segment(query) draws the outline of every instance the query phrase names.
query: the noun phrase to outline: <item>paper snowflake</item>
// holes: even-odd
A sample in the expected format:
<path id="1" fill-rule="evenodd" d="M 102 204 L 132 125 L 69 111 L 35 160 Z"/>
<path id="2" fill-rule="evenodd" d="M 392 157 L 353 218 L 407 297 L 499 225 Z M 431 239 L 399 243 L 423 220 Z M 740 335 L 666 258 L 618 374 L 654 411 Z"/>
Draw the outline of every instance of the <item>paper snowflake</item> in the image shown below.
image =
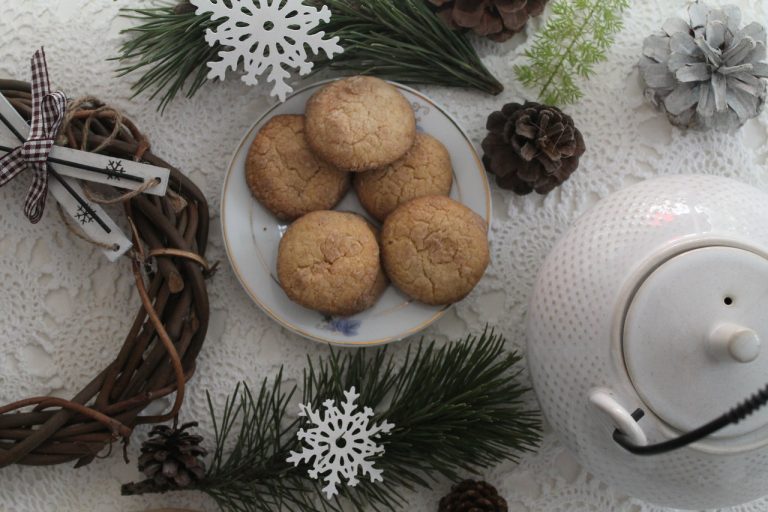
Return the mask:
<path id="1" fill-rule="evenodd" d="M 242 79 L 246 84 L 257 85 L 257 77 L 270 70 L 266 80 L 275 83 L 271 94 L 278 96 L 282 102 L 293 89 L 284 81 L 290 77 L 289 69 L 298 69 L 300 75 L 305 75 L 311 71 L 313 63 L 308 60 L 307 47 L 317 56 L 322 50 L 329 59 L 344 49 L 338 44 L 339 37 L 325 38 L 325 33 L 321 31 L 310 34 L 322 22 L 329 22 L 332 13 L 325 4 L 320 8 L 304 5 L 304 0 L 230 0 L 230 8 L 222 0 L 191 0 L 197 15 L 210 13 L 212 20 L 226 19 L 214 28 L 206 31 L 205 40 L 211 46 L 219 44 L 225 47 L 217 54 L 222 60 L 207 63 L 210 69 L 208 78 L 224 79 L 229 68 L 235 71 L 242 59 L 244 73 Z"/>
<path id="2" fill-rule="evenodd" d="M 310 406 L 301 404 L 299 416 L 307 417 L 314 427 L 307 430 L 301 429 L 296 436 L 306 444 L 301 453 L 292 451 L 287 461 L 297 466 L 303 462 L 313 465 L 308 472 L 311 478 L 318 479 L 322 474 L 327 486 L 322 489 L 328 499 L 338 494 L 337 485 L 341 483 L 340 477 L 344 477 L 348 486 L 354 486 L 358 483 L 357 474 L 368 475 L 372 482 L 383 480 L 382 471 L 373 467 L 373 461 L 369 460 L 372 456 L 384 453 L 384 448 L 374 442 L 383 434 L 388 434 L 394 426 L 386 421 L 374 426 L 369 425 L 370 419 L 374 414 L 372 409 L 368 407 L 356 412 L 357 406 L 355 402 L 359 396 L 353 387 L 344 393 L 346 399 L 341 405 L 341 410 L 336 406 L 333 400 L 327 400 L 323 403 L 324 417 Z"/>

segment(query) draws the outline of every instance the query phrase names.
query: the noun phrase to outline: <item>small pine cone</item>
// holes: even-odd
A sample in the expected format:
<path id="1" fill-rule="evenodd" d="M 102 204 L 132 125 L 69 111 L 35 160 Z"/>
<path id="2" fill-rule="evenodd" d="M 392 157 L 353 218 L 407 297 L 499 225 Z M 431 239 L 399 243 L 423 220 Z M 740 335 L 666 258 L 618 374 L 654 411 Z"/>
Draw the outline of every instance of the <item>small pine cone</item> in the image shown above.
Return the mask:
<path id="1" fill-rule="evenodd" d="M 496 488 L 484 481 L 465 480 L 453 486 L 450 493 L 441 499 L 439 503 L 438 512 L 508 512 L 507 503 L 504 498 L 499 495 Z"/>
<path id="2" fill-rule="evenodd" d="M 556 107 L 530 102 L 523 104 L 511 103 L 504 106 L 501 111 L 493 112 L 487 120 L 488 134 L 481 144 L 484 152 L 483 161 L 488 172 L 494 174 L 500 187 L 513 190 L 517 194 L 523 195 L 535 190 L 538 194 L 546 194 L 567 180 L 578 166 L 580 156 L 585 152 L 585 144 L 582 136 L 571 118 Z"/>
<path id="3" fill-rule="evenodd" d="M 540 15 L 543 11 L 547 0 L 429 0 L 430 3 L 437 7 L 437 14 L 453 29 L 471 29 L 477 34 L 498 42 L 506 41 L 524 28 L 529 18 Z"/>
<path id="4" fill-rule="evenodd" d="M 190 3 L 189 0 L 184 0 L 178 4 L 174 8 L 174 14 L 180 15 L 183 14 L 187 14 L 196 12 L 197 7 Z"/>
<path id="5" fill-rule="evenodd" d="M 671 123 L 679 127 L 705 130 L 713 128 L 725 132 L 735 131 L 747 121 L 759 115 L 768 97 L 766 82 L 768 67 L 766 60 L 766 28 L 755 21 L 741 28 L 741 12 L 737 6 L 710 7 L 699 1 L 689 4 L 687 19 L 671 18 L 664 23 L 662 31 L 645 38 L 643 45 L 643 53 L 639 65 L 645 96 L 660 110 L 666 113 Z"/>
<path id="6" fill-rule="evenodd" d="M 186 430 L 197 426 L 196 422 L 184 424 L 178 429 L 162 425 L 154 427 L 150 433 L 150 437 L 142 445 L 141 450 L 142 454 L 139 459 L 139 468 L 157 489 L 170 490 L 188 487 L 193 483 L 202 479 L 205 474 L 205 465 L 202 458 L 208 453 L 203 447 L 199 446 L 203 439 L 201 436 L 189 434 Z"/>

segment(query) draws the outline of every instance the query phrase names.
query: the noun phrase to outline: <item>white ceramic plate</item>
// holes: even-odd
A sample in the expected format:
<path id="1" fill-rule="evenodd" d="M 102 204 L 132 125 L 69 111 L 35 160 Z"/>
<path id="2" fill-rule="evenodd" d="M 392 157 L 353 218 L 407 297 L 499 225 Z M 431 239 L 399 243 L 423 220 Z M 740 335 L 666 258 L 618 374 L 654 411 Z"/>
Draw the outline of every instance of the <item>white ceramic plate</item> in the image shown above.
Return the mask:
<path id="1" fill-rule="evenodd" d="M 278 220 L 251 196 L 245 180 L 245 164 L 250 145 L 261 128 L 272 116 L 284 114 L 303 114 L 307 100 L 327 82 L 321 82 L 298 91 L 284 102 L 270 109 L 252 126 L 240 143 L 230 163 L 224 184 L 222 200 L 222 226 L 227 253 L 233 268 L 244 289 L 265 312 L 285 327 L 310 339 L 334 344 L 358 346 L 379 344 L 398 340 L 422 330 L 444 314 L 448 307 L 433 307 L 411 301 L 391 285 L 374 307 L 350 318 L 329 318 L 291 302 L 278 284 L 276 266 L 279 241 L 289 224 Z M 448 148 L 454 169 L 454 184 L 450 196 L 477 212 L 490 224 L 491 207 L 490 190 L 482 163 L 470 140 L 454 120 L 441 108 L 418 91 L 394 83 L 414 107 L 419 129 L 437 138 Z M 335 209 L 360 213 L 368 218 L 352 190 Z"/>

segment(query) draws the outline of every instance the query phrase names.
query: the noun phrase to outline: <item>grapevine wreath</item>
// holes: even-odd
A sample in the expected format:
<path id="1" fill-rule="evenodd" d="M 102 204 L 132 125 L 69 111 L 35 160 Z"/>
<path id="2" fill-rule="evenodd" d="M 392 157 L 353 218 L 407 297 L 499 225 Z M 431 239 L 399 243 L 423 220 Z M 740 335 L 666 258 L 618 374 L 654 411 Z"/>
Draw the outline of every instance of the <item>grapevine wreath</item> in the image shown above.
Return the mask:
<path id="1" fill-rule="evenodd" d="M 209 318 L 209 304 L 205 281 L 211 272 L 204 258 L 209 230 L 208 205 L 202 193 L 187 177 L 151 152 L 147 140 L 131 121 L 93 97 L 69 103 L 65 124 L 59 133 L 58 143 L 74 148 L 143 162 L 170 169 L 169 193 L 164 197 L 133 194 L 101 202 L 123 204 L 132 233 L 134 249 L 131 255 L 131 265 L 141 306 L 120 350 L 112 362 L 70 400 L 52 397 L 31 397 L 0 407 L 0 468 L 13 464 L 34 465 L 52 465 L 76 461 L 77 467 L 89 464 L 105 448 L 121 438 L 126 445 L 134 426 L 164 422 L 176 417 L 182 404 L 186 383 L 194 372 L 196 359 L 206 336 Z M 28 122 L 32 115 L 32 96 L 30 83 L 0 79 L 0 91 Z M 153 402 L 176 392 L 172 408 L 166 414 L 141 416 L 141 412 Z"/>

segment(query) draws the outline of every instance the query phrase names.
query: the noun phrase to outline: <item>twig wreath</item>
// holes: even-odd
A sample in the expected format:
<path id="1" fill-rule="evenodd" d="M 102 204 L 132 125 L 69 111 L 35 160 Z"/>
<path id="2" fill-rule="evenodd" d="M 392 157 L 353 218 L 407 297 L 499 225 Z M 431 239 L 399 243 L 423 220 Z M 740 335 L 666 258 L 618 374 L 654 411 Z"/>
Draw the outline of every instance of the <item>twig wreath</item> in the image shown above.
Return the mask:
<path id="1" fill-rule="evenodd" d="M 186 383 L 194 372 L 196 360 L 205 338 L 209 320 L 209 303 L 205 280 L 211 272 L 204 258 L 208 240 L 209 222 L 208 205 L 201 191 L 186 177 L 150 151 L 148 141 L 133 122 L 95 98 L 88 97 L 70 103 L 58 139 L 69 147 L 142 162 L 170 169 L 168 192 L 163 198 L 134 192 L 112 199 L 106 199 L 90 194 L 88 200 L 99 205 L 122 203 L 132 232 L 133 246 L 131 265 L 141 305 L 123 345 L 115 359 L 70 400 L 52 397 L 31 397 L 0 407 L 0 468 L 13 464 L 34 465 L 52 465 L 76 461 L 76 468 L 88 464 L 106 447 L 121 438 L 126 444 L 135 425 L 165 422 L 176 417 L 182 405 Z M 32 97 L 30 83 L 0 79 L 0 92 L 28 122 L 32 116 Z M 176 392 L 171 410 L 164 414 L 141 416 L 142 411 L 153 402 Z"/>

